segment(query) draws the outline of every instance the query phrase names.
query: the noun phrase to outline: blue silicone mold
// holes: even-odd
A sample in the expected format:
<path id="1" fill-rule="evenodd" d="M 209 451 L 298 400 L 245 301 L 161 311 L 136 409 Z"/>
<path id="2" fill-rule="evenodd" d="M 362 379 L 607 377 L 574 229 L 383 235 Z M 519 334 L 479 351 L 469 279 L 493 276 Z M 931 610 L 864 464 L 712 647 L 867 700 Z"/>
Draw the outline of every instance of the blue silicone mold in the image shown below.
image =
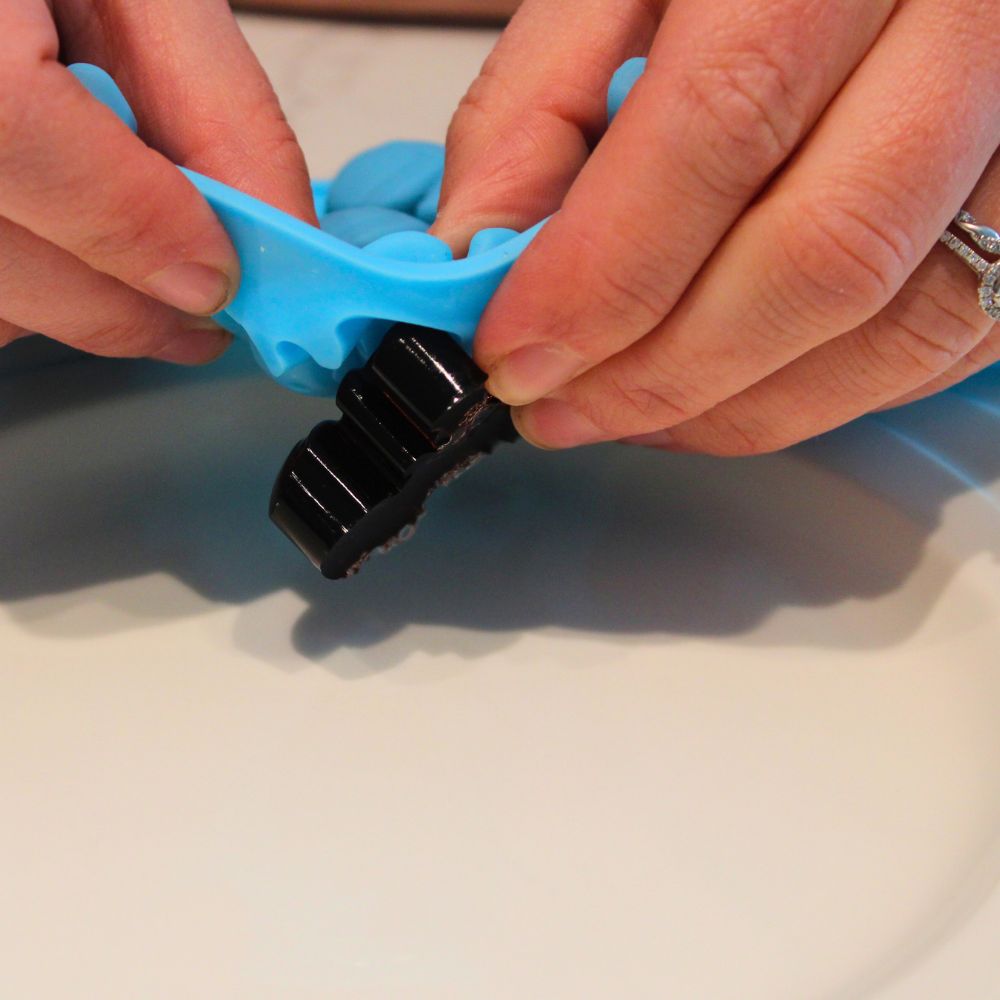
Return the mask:
<path id="1" fill-rule="evenodd" d="M 243 268 L 239 291 L 230 306 L 216 317 L 222 325 L 248 340 L 265 370 L 285 387 L 309 394 L 334 395 L 344 373 L 365 363 L 392 323 L 404 322 L 448 332 L 469 350 L 483 310 L 507 272 L 545 222 L 523 233 L 490 229 L 476 234 L 467 257 L 455 261 L 448 246 L 425 231 L 436 215 L 444 164 L 444 147 L 433 143 L 393 142 L 355 157 L 332 181 L 314 183 L 313 192 L 321 226 L 320 230 L 222 183 L 181 167 L 212 207 L 233 240 Z M 69 68 L 94 96 L 114 111 L 135 132 L 136 118 L 112 78 L 95 66 L 78 64 Z M 617 72 L 608 95 L 609 119 L 614 116 L 644 68 L 645 60 L 631 60 Z"/>

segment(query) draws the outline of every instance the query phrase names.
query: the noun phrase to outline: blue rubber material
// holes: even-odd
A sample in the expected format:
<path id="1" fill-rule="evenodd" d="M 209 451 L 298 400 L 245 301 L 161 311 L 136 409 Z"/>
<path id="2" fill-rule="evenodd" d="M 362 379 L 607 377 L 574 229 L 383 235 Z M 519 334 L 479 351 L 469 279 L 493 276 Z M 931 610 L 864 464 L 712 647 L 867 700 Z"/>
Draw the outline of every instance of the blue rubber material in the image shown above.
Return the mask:
<path id="1" fill-rule="evenodd" d="M 646 69 L 647 59 L 640 57 L 628 60 L 621 66 L 612 79 L 608 95 L 608 122 L 612 122 L 617 115 L 627 97 Z"/>
<path id="2" fill-rule="evenodd" d="M 415 216 L 397 210 L 376 206 L 343 209 L 327 213 L 320 218 L 321 228 L 329 234 L 360 248 L 366 247 L 382 237 L 401 232 L 427 232 L 428 223 Z"/>
<path id="3" fill-rule="evenodd" d="M 90 64 L 80 63 L 72 65 L 69 69 L 94 97 L 111 109 L 133 132 L 138 132 L 138 122 L 130 106 L 115 82 L 104 70 Z"/>
<path id="4" fill-rule="evenodd" d="M 490 229 L 475 236 L 468 257 L 455 261 L 448 246 L 425 231 L 436 215 L 444 164 L 444 148 L 437 144 L 396 142 L 375 148 L 350 161 L 333 181 L 313 183 L 313 196 L 323 226 L 320 230 L 218 181 L 182 168 L 219 217 L 236 247 L 243 268 L 239 292 L 228 308 L 216 317 L 222 325 L 249 341 L 265 371 L 287 388 L 313 395 L 334 395 L 344 373 L 365 363 L 393 322 L 403 322 L 447 331 L 468 350 L 483 311 L 510 268 L 545 222 L 523 233 Z M 70 68 L 87 89 L 137 132 L 136 118 L 112 78 L 96 67 L 80 63 Z M 613 117 L 644 68 L 644 60 L 631 60 L 615 75 L 609 96 L 609 117 Z"/>

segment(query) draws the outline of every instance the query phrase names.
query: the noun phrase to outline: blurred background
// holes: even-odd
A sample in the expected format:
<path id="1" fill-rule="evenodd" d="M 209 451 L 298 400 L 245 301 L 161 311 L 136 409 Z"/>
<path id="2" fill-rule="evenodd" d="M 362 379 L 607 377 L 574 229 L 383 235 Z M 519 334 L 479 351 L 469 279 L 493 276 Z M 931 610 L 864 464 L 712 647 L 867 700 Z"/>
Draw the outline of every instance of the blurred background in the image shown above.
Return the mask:
<path id="1" fill-rule="evenodd" d="M 365 18 L 397 18 L 421 20 L 449 20 L 494 23 L 505 21 L 514 11 L 521 0 L 234 0 L 232 6 L 236 9 L 324 14 Z"/>

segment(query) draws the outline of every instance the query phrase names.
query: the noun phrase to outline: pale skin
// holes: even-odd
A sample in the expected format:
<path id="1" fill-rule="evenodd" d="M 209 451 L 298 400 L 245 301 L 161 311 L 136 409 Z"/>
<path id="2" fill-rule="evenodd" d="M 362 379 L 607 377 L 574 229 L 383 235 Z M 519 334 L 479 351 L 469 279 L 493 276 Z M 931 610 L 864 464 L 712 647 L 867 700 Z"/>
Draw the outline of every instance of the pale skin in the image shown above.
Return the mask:
<path id="1" fill-rule="evenodd" d="M 474 232 L 488 226 L 526 227 L 556 212 L 489 306 L 476 339 L 476 357 L 530 442 L 553 449 L 615 439 L 678 450 L 742 456 L 780 449 L 882 408 L 937 392 L 1000 359 L 1000 330 L 977 306 L 975 276 L 935 241 L 963 205 L 987 223 L 1000 224 L 1000 59 L 996 58 L 994 4 L 970 0 L 526 0 L 453 119 L 438 234 L 461 252 Z M 304 158 L 224 0 L 19 0 L 0 8 L 0 346 L 31 329 L 94 353 L 201 364 L 225 351 L 229 338 L 206 318 L 229 302 L 239 283 L 239 262 L 222 227 L 173 162 L 215 177 L 314 223 Z M 143 124 L 140 140 L 86 94 L 61 63 L 92 61 L 112 72 Z M 614 69 L 634 55 L 649 55 L 649 68 L 605 136 L 605 92 Z"/>
<path id="2" fill-rule="evenodd" d="M 617 439 L 675 450 L 742 456 L 778 450 L 870 412 L 939 391 L 1000 359 L 1000 328 L 978 308 L 976 276 L 936 241 L 963 205 L 987 223 L 1000 224 L 1000 65 L 995 46 L 996 6 L 978 0 L 526 0 L 454 118 L 438 233 L 459 249 L 483 226 L 523 227 L 561 208 L 522 257 L 488 309 L 476 339 L 476 356 L 497 396 L 514 405 L 516 422 L 527 439 L 549 449 Z M 649 54 L 649 68 L 604 138 L 604 89 L 614 69 L 627 57 Z"/>
<path id="3" fill-rule="evenodd" d="M 207 319 L 235 295 L 240 275 L 236 251 L 206 202 L 173 164 L 181 164 L 234 185 L 310 222 L 316 220 L 303 156 L 268 81 L 241 34 L 225 0 L 17 0 L 0 4 L 0 346 L 32 330 L 92 353 L 116 356 L 148 356 L 189 365 L 210 361 L 226 350 L 230 337 Z M 121 85 L 141 122 L 141 139 L 89 95 L 61 63 L 92 62 L 109 71 Z"/>

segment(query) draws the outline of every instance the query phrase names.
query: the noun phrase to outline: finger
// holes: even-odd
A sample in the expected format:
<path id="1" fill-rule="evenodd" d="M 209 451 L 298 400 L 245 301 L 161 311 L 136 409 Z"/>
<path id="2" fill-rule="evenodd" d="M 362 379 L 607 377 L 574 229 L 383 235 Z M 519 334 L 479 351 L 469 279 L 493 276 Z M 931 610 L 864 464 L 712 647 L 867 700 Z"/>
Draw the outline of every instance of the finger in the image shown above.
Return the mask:
<path id="1" fill-rule="evenodd" d="M 977 352 L 994 324 L 979 308 L 974 291 L 967 288 L 970 274 L 958 261 L 941 259 L 949 252 L 941 250 L 923 265 L 892 305 L 862 327 L 825 344 L 697 418 L 657 434 L 649 443 L 677 450 L 736 456 L 776 451 L 839 426 L 876 409 L 905 394 L 933 382 Z"/>
<path id="2" fill-rule="evenodd" d="M 831 429 L 871 411 L 917 399 L 948 387 L 994 362 L 1000 355 L 1000 338 L 994 321 L 980 307 L 973 273 L 951 251 L 937 246 L 889 306 L 868 323 L 811 351 L 787 367 L 695 419 L 635 443 L 723 455 L 748 455 L 778 450 Z M 971 210 L 984 219 L 995 218 L 1000 209 L 1000 156 L 996 157 L 968 205 Z"/>
<path id="3" fill-rule="evenodd" d="M 524 230 L 556 210 L 605 127 L 607 85 L 617 67 L 629 56 L 645 54 L 658 26 L 666 0 L 525 0 L 457 110 L 448 134 L 446 166 L 439 216 L 432 231 L 462 252 L 476 231 L 496 226 Z"/>
<path id="4" fill-rule="evenodd" d="M 174 162 L 217 179 L 312 223 L 316 218 L 304 156 L 271 85 L 240 30 L 225 0 L 173 0 L 169 3 L 133 3 L 120 0 L 62 0 L 56 11 L 70 61 L 94 61 L 113 74 L 137 113 L 143 139 Z M 178 44 L 165 49 L 161 39 L 178 39 Z"/>
<path id="5" fill-rule="evenodd" d="M 521 404 L 535 400 L 643 337 L 671 311 L 703 263 L 755 195 L 796 148 L 874 40 L 893 6 L 892 0 L 843 0 L 839 2 L 748 0 L 676 0 L 670 6 L 650 55 L 648 68 L 566 198 L 564 206 L 525 253 L 489 307 L 477 335 L 476 357 L 489 373 L 491 389 L 505 401 Z"/>
<path id="6" fill-rule="evenodd" d="M 940 392 L 1000 360 L 1000 327 L 979 307 L 975 276 L 952 252 L 938 245 L 884 312 L 859 328 L 817 348 L 775 374 L 696 419 L 636 443 L 685 451 L 699 451 L 722 455 L 746 455 L 774 451 L 815 436 L 872 411 L 901 405 Z M 995 156 L 967 205 L 977 216 L 991 221 L 1000 215 L 1000 154 Z"/>
<path id="7" fill-rule="evenodd" d="M 565 445 L 645 433 L 689 420 L 789 364 L 797 357 L 874 317 L 892 298 L 930 250 L 983 171 L 997 145 L 1000 109 L 984 96 L 995 92 L 1000 76 L 986 29 L 989 12 L 959 11 L 932 1 L 904 6 L 787 171 L 734 229 L 676 311 L 649 336 L 558 393 L 562 402 L 543 401 L 520 417 L 530 437 L 550 445 Z"/>
<path id="8" fill-rule="evenodd" d="M 227 235 L 207 204 L 178 169 L 132 134 L 115 114 L 95 100 L 72 75 L 46 51 L 21 52 L 0 60 L 0 214 L 110 275 L 187 313 L 212 314 L 228 303 L 238 284 L 239 262 Z"/>
<path id="9" fill-rule="evenodd" d="M 15 325 L 4 320 L 0 319 L 0 348 L 6 346 L 25 335 L 25 331 Z"/>
<path id="10" fill-rule="evenodd" d="M 877 408 L 882 410 L 894 408 L 924 399 L 953 387 L 1000 361 L 1000 326 L 995 325 L 982 341 L 977 344 L 962 358 L 945 373 Z"/>
<path id="11" fill-rule="evenodd" d="M 881 405 L 879 409 L 887 409 L 922 399 L 948 389 L 1000 360 L 1000 325 L 989 326 L 991 319 L 971 306 L 976 299 L 974 280 L 969 270 L 947 250 L 941 248 L 935 251 L 948 286 L 939 293 L 948 304 L 946 309 L 971 314 L 970 318 L 987 329 L 985 336 L 945 372 L 903 392 L 899 397 Z M 1000 152 L 994 158 L 967 206 L 975 214 L 993 224 L 1000 216 Z"/>
<path id="12" fill-rule="evenodd" d="M 90 353 L 121 357 L 148 356 L 184 364 L 200 364 L 217 358 L 230 343 L 230 336 L 207 320 L 179 313 L 137 292 L 107 275 L 92 269 L 73 256 L 9 221 L 0 220 L 0 300 L 4 313 L 4 329 L 0 329 L 0 344 L 6 330 L 37 332 Z"/>

